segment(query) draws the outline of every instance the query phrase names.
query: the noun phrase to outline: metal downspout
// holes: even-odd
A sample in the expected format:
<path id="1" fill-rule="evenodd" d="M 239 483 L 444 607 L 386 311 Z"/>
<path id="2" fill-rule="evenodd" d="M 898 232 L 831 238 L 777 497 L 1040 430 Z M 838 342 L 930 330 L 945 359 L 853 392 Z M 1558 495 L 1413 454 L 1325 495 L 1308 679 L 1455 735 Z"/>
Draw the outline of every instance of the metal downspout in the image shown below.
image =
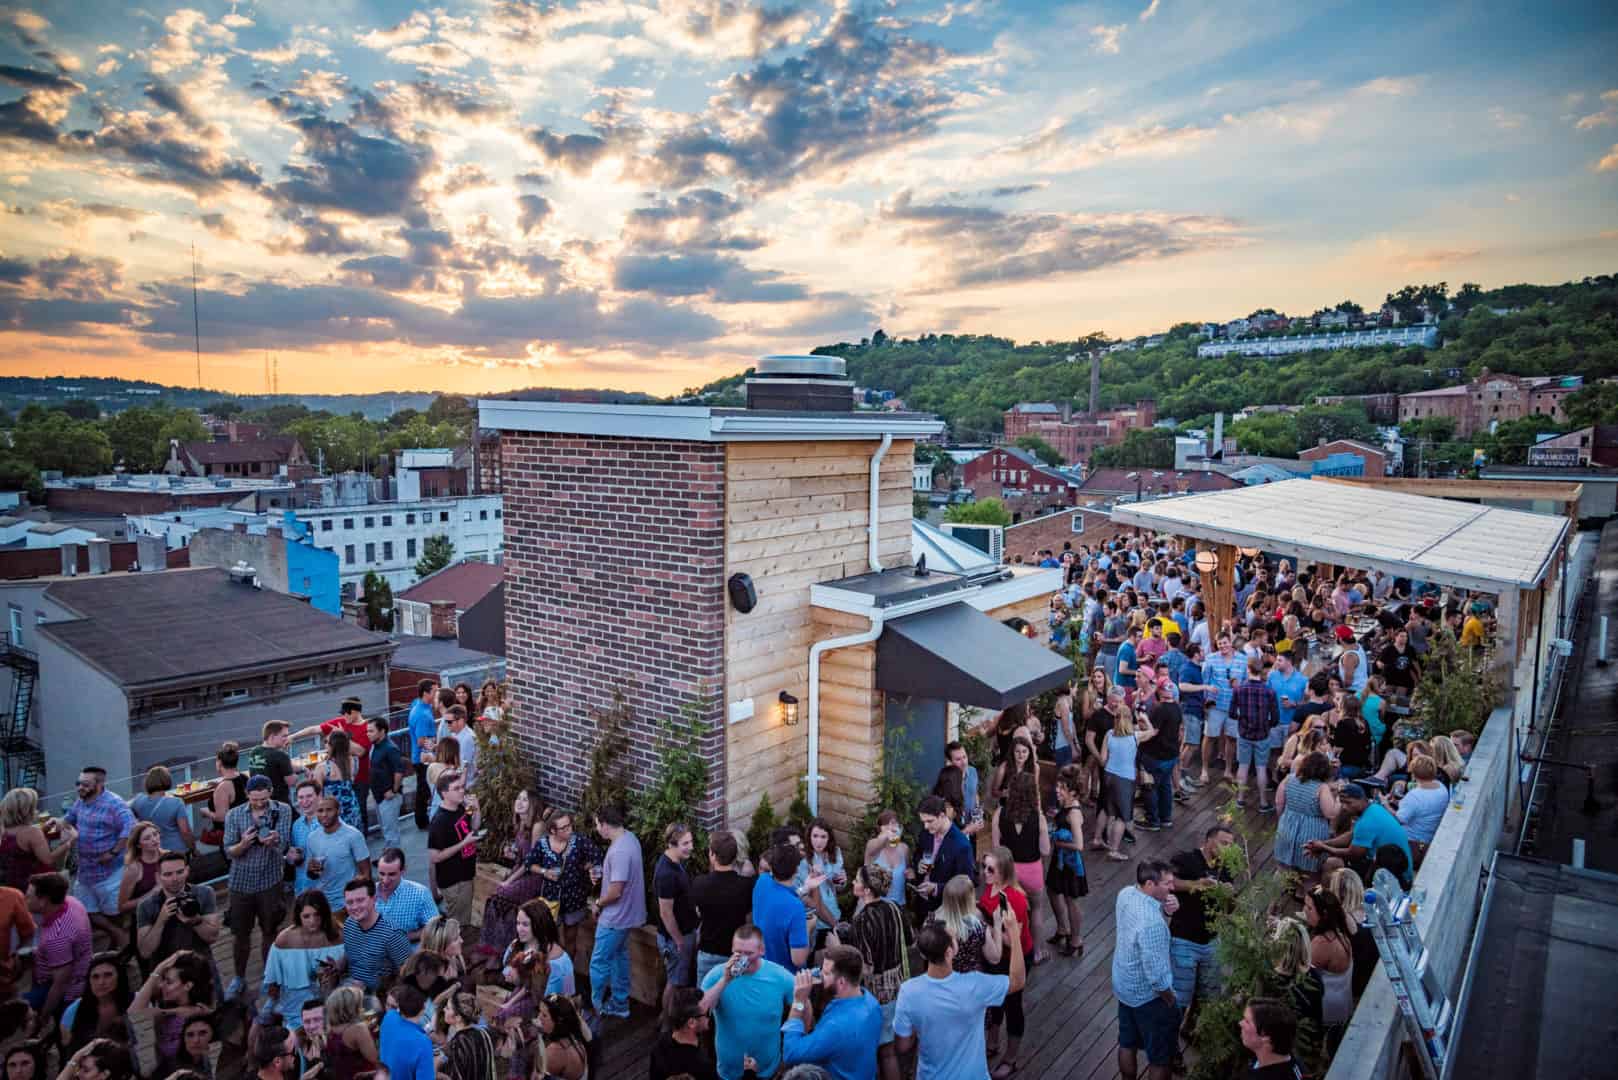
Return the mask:
<path id="1" fill-rule="evenodd" d="M 868 534 L 868 564 L 871 572 L 880 572 L 883 568 L 878 557 L 879 513 L 879 495 L 880 491 L 879 476 L 880 466 L 893 441 L 892 433 L 883 433 L 880 444 L 870 460 Z"/>

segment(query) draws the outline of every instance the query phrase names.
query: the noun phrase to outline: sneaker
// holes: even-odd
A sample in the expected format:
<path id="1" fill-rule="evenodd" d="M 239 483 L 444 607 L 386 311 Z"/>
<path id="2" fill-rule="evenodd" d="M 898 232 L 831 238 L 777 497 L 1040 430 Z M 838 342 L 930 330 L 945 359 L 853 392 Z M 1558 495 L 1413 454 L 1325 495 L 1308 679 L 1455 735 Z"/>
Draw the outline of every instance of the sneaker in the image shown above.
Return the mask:
<path id="1" fill-rule="evenodd" d="M 1136 827 L 1145 831 L 1152 832 L 1157 832 L 1161 830 L 1161 826 L 1157 823 L 1145 822 L 1137 822 Z"/>
<path id="2" fill-rule="evenodd" d="M 1266 814 L 1275 812 L 1275 807 L 1273 803 L 1260 803 L 1258 809 L 1260 813 Z"/>
<path id="3" fill-rule="evenodd" d="M 245 988 L 243 979 L 239 976 L 232 979 L 226 988 L 224 995 L 225 1000 L 233 1000 L 240 996 Z"/>
<path id="4" fill-rule="evenodd" d="M 1123 843 L 1128 844 L 1133 844 L 1137 842 L 1133 832 L 1125 831 Z"/>
<path id="5" fill-rule="evenodd" d="M 1181 804 L 1188 804 L 1192 798 L 1191 794 L 1185 791 L 1175 793 L 1174 801 Z"/>

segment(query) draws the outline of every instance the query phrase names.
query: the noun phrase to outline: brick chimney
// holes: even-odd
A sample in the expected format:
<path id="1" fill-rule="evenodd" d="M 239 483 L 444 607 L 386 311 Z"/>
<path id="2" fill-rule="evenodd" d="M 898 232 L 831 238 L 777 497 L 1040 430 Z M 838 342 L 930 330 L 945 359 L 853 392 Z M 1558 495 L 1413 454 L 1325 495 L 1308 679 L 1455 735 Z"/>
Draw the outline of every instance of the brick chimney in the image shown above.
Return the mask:
<path id="1" fill-rule="evenodd" d="M 452 600 L 430 601 L 430 636 L 435 639 L 456 639 L 458 635 L 456 607 Z"/>

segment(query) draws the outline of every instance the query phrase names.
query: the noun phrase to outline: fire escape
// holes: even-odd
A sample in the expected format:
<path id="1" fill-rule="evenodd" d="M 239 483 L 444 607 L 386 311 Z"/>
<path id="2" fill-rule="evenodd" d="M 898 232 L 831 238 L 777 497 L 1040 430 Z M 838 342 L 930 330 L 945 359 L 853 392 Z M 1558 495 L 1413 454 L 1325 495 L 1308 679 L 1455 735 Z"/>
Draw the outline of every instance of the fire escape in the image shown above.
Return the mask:
<path id="1" fill-rule="evenodd" d="M 11 669 L 13 677 L 11 710 L 0 716 L 0 753 L 3 757 L 5 791 L 27 786 L 39 791 L 44 778 L 44 752 L 30 737 L 31 708 L 39 670 L 37 654 L 7 642 L 0 645 L 0 663 Z"/>

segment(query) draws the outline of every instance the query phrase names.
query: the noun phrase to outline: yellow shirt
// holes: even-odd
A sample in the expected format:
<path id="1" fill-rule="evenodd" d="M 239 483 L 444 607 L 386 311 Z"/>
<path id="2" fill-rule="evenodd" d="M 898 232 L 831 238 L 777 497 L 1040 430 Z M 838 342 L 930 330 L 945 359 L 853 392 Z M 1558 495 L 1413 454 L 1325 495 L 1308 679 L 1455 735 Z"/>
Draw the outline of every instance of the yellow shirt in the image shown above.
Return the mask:
<path id="1" fill-rule="evenodd" d="M 1482 622 L 1475 614 L 1469 614 L 1464 621 L 1459 644 L 1464 647 L 1478 647 L 1484 644 L 1485 630 Z"/>

